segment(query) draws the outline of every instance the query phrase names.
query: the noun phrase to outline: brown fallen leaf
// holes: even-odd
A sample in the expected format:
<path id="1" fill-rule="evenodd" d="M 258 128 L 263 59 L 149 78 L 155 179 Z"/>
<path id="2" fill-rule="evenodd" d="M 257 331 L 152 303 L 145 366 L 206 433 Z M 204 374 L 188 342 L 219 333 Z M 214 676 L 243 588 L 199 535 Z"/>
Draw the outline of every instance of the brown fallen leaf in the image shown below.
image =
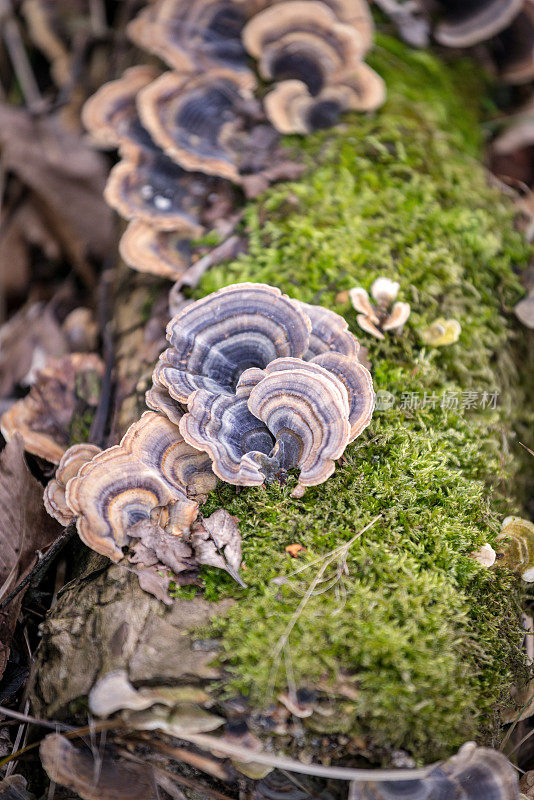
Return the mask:
<path id="1" fill-rule="evenodd" d="M 50 734 L 43 739 L 40 746 L 40 756 L 44 769 L 52 781 L 75 791 L 84 800 L 158 800 L 159 796 L 155 774 L 152 765 L 132 763 L 125 760 L 115 760 L 109 752 L 99 752 L 98 763 L 90 750 L 78 748 L 71 744 L 69 740 L 59 734 Z"/>
<path id="2" fill-rule="evenodd" d="M 191 546 L 187 544 L 179 537 L 168 533 L 156 523 L 144 518 L 129 529 L 129 535 L 133 538 L 138 538 L 139 542 L 133 547 L 134 552 L 133 563 L 142 563 L 148 566 L 158 564 L 170 568 L 176 575 L 182 572 L 196 569 L 196 563 Z"/>
<path id="3" fill-rule="evenodd" d="M 240 586 L 246 587 L 238 573 L 241 563 L 241 538 L 236 518 L 223 509 L 218 509 L 209 517 L 203 518 L 193 525 L 193 531 L 190 538 L 196 560 L 199 564 L 216 567 L 224 570 L 233 577 Z"/>
<path id="4" fill-rule="evenodd" d="M 294 558 L 298 558 L 300 552 L 306 551 L 306 548 L 302 545 L 298 543 L 296 543 L 286 546 L 285 551 Z"/>
<path id="5" fill-rule="evenodd" d="M 57 537 L 61 530 L 59 524 L 47 514 L 42 499 L 42 487 L 29 471 L 24 460 L 24 443 L 21 436 L 16 434 L 0 455 L 0 600 L 9 594 L 29 572 L 36 563 L 39 551 L 48 547 Z M 9 655 L 12 638 L 20 610 L 24 592 L 21 592 L 6 608 L 0 611 L 0 675 L 3 674 Z"/>
<path id="6" fill-rule="evenodd" d="M 57 464 L 70 443 L 86 438 L 83 429 L 77 433 L 73 426 L 87 424 L 87 416 L 92 414 L 97 406 L 104 367 L 102 360 L 96 354 L 76 353 L 57 359 L 49 359 L 26 397 L 14 404 L 0 419 L 0 429 L 5 439 L 9 440 L 17 432 L 22 435 L 27 451 Z"/>
<path id="7" fill-rule="evenodd" d="M 24 306 L 6 323 L 0 329 L 0 398 L 11 395 L 15 387 L 29 385 L 35 380 L 36 372 L 43 367 L 49 357 L 59 357 L 65 355 L 68 349 L 66 336 L 62 331 L 51 310 L 42 303 L 32 303 Z"/>
<path id="8" fill-rule="evenodd" d="M 92 274 L 86 259 L 90 253 L 103 259 L 113 246 L 113 214 L 102 199 L 108 171 L 105 159 L 85 144 L 81 136 L 65 129 L 59 116 L 32 116 L 27 110 L 0 103 L 0 147 L 4 169 L 15 175 L 40 203 L 40 211 L 45 227 L 59 244 L 61 250 L 87 281 Z"/>

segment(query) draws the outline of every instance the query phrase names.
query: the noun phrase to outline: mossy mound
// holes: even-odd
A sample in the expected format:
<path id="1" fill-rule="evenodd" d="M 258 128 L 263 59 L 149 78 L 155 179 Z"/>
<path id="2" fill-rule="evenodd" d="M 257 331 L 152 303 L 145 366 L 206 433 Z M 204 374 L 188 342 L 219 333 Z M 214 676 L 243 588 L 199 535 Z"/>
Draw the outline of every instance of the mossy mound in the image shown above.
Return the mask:
<path id="1" fill-rule="evenodd" d="M 522 293 L 513 269 L 526 263 L 527 246 L 514 228 L 511 204 L 491 186 L 475 157 L 481 145 L 477 103 L 484 89 L 471 63 L 444 66 L 426 53 L 411 53 L 396 42 L 380 38 L 372 63 L 386 79 L 390 100 L 375 118 L 355 117 L 335 132 L 318 135 L 303 144 L 310 162 L 310 174 L 294 184 L 275 187 L 246 210 L 249 253 L 207 274 L 197 296 L 231 283 L 249 280 L 274 284 L 292 296 L 341 312 L 368 351 L 376 387 L 395 395 L 392 408 L 376 412 L 370 428 L 349 448 L 333 476 L 322 486 L 308 490 L 302 501 L 289 498 L 294 479 L 284 486 L 241 490 L 222 484 L 208 503 L 206 513 L 221 505 L 240 518 L 247 588 L 243 591 L 215 569 L 204 572 L 206 598 L 234 595 L 239 603 L 213 630 L 223 638 L 220 660 L 229 672 L 220 694 L 244 693 L 258 707 L 264 707 L 289 686 L 320 690 L 336 702 L 309 722 L 314 729 L 365 736 L 375 752 L 401 746 L 423 761 L 447 755 L 470 736 L 485 740 L 495 732 L 496 710 L 521 666 L 520 584 L 507 570 L 482 568 L 469 554 L 485 542 L 494 543 L 503 514 L 520 509 L 507 495 L 514 465 L 507 452 L 517 395 L 515 370 L 508 346 L 511 309 Z M 360 332 L 344 291 L 359 284 L 367 288 L 379 274 L 401 282 L 400 299 L 410 301 L 413 311 L 403 334 L 380 342 Z M 419 331 L 439 316 L 457 318 L 463 329 L 457 344 L 431 350 L 422 344 Z M 344 562 L 333 562 L 304 604 L 303 598 L 324 562 L 312 563 L 352 537 L 378 514 L 381 518 L 350 546 Z M 307 548 L 296 561 L 284 549 L 295 542 Z M 291 573 L 309 563 L 309 568 L 292 577 Z M 271 579 L 289 575 L 286 583 Z"/>

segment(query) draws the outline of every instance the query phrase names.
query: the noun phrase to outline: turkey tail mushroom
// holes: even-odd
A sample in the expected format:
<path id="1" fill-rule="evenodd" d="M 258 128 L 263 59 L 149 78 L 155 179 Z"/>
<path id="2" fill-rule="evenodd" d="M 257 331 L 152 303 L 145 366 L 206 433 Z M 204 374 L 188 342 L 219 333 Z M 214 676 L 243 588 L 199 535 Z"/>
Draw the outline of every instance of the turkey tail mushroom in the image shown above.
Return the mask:
<path id="1" fill-rule="evenodd" d="M 136 142 L 138 137 L 134 132 L 138 118 L 136 106 L 136 97 L 138 92 L 153 81 L 161 72 L 150 65 L 139 65 L 126 70 L 120 78 L 106 83 L 93 95 L 85 103 L 82 110 L 82 123 L 89 132 L 94 143 L 98 146 L 104 148 L 117 148 L 124 139 L 132 139 Z"/>
<path id="2" fill-rule="evenodd" d="M 74 519 L 74 515 L 66 501 L 66 486 L 69 480 L 75 476 L 84 465 L 100 452 L 101 448 L 95 445 L 86 443 L 74 445 L 67 450 L 62 457 L 57 468 L 55 476 L 46 486 L 43 497 L 45 507 L 48 513 L 63 525 L 67 525 Z"/>
<path id="3" fill-rule="evenodd" d="M 105 190 L 105 198 L 108 204 L 127 220 L 138 219 L 157 230 L 168 231 L 178 231 L 188 236 L 195 237 L 201 235 L 204 229 L 200 221 L 200 212 L 209 191 L 209 185 L 204 177 L 187 172 L 173 162 L 162 153 L 149 153 L 139 150 L 136 159 L 126 159 L 119 162 L 111 171 Z"/>
<path id="4" fill-rule="evenodd" d="M 258 60 L 260 74 L 264 78 L 278 81 L 290 79 L 302 80 L 312 95 L 317 95 L 327 84 L 339 81 L 342 75 L 356 69 L 360 63 L 365 51 L 363 38 L 354 26 L 340 23 L 331 9 L 319 0 L 286 0 L 269 7 L 256 15 L 248 22 L 243 31 L 243 40 L 248 53 Z"/>
<path id="5" fill-rule="evenodd" d="M 161 0 L 145 9 L 128 25 L 128 34 L 131 40 L 143 49 L 158 56 L 172 68 L 182 72 L 192 73 L 220 66 L 232 69 L 238 74 L 254 79 L 248 67 L 247 59 L 241 36 L 243 27 L 248 17 L 259 4 L 248 0 L 237 2 L 230 0 Z"/>
<path id="6" fill-rule="evenodd" d="M 311 322 L 304 312 L 289 298 L 274 287 L 262 284 L 245 283 L 228 286 L 186 307 L 170 321 L 167 327 L 167 337 L 171 345 L 161 356 L 154 373 L 154 386 L 164 389 L 179 403 L 185 403 L 194 390 L 204 388 L 213 393 L 232 393 L 242 372 L 252 366 L 263 368 L 271 361 L 282 356 L 301 357 L 308 348 Z"/>
<path id="7" fill-rule="evenodd" d="M 183 76 L 173 72 L 166 73 L 154 81 L 139 93 L 137 102 L 142 123 L 169 158 L 186 170 L 197 171 L 239 182 L 240 178 L 236 155 L 232 152 L 231 145 L 221 141 L 221 134 L 228 125 L 242 126 L 244 109 L 254 103 L 250 89 L 243 86 L 242 79 L 230 70 L 221 68 L 200 75 Z"/>
<path id="8" fill-rule="evenodd" d="M 186 445 L 176 426 L 162 415 L 149 411 L 128 429 L 120 444 L 100 453 L 81 468 L 77 475 L 68 482 L 66 492 L 67 503 L 76 517 L 79 536 L 88 546 L 116 562 L 123 557 L 122 549 L 129 541 L 129 529 L 142 519 L 150 519 L 163 508 L 173 505 L 173 521 L 180 520 L 182 532 L 187 530 L 198 514 L 198 503 L 186 496 L 187 489 L 196 494 L 205 494 L 214 488 L 215 480 L 208 460 L 201 454 Z"/>
<path id="9" fill-rule="evenodd" d="M 129 266 L 138 271 L 161 276 L 176 282 L 181 280 L 191 265 L 191 244 L 186 232 L 178 230 L 160 231 L 139 219 L 132 219 L 120 240 L 119 251 L 122 258 Z M 197 230 L 192 226 L 191 233 Z"/>

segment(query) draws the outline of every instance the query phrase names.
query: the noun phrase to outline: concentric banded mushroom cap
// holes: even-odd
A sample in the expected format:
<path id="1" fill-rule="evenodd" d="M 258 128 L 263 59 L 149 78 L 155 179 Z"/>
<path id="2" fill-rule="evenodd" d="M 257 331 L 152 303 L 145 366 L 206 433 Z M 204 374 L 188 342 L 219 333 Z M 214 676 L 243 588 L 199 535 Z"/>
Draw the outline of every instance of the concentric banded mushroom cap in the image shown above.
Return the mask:
<path id="1" fill-rule="evenodd" d="M 200 210 L 209 190 L 209 185 L 204 177 L 186 172 L 164 155 L 139 151 L 137 160 L 126 159 L 121 161 L 111 170 L 105 190 L 105 200 L 113 208 L 125 219 L 138 219 L 158 230 L 171 231 L 179 231 L 190 236 L 200 236 L 204 228 L 199 221 Z"/>
<path id="2" fill-rule="evenodd" d="M 373 39 L 374 27 L 373 20 L 367 0 L 322 0 L 333 12 L 338 20 L 351 25 L 356 28 L 361 38 L 365 52 L 371 47 Z"/>
<path id="3" fill-rule="evenodd" d="M 181 280 L 191 264 L 191 249 L 190 240 L 185 231 L 159 231 L 149 224 L 138 219 L 132 219 L 120 240 L 119 252 L 124 261 L 131 267 L 139 271 L 157 275 L 167 278 L 176 282 Z M 193 235 L 196 230 L 194 226 L 191 230 Z"/>
<path id="4" fill-rule="evenodd" d="M 463 796 L 470 800 L 506 800 L 517 797 L 519 789 L 517 772 L 504 754 L 497 750 L 487 747 L 479 747 L 473 742 L 468 742 L 461 747 L 458 753 L 442 764 L 440 769 L 452 780 L 456 788 L 457 796 Z"/>
<path id="5" fill-rule="evenodd" d="M 147 406 L 151 409 L 162 413 L 172 422 L 176 425 L 178 425 L 185 412 L 183 405 L 171 397 L 167 389 L 154 385 L 146 392 L 145 398 Z"/>
<path id="6" fill-rule="evenodd" d="M 303 486 L 315 485 L 324 482 L 335 469 L 334 461 L 341 456 L 350 438 L 349 409 L 348 395 L 344 385 L 333 374 L 316 364 L 289 358 L 281 358 L 270 363 L 264 371 L 264 376 L 252 389 L 248 403 L 249 410 L 258 418 L 262 420 L 276 440 L 270 463 L 263 458 L 255 457 L 263 471 L 272 470 L 274 474 L 298 467 L 300 471 L 299 484 Z"/>
<path id="7" fill-rule="evenodd" d="M 355 788 L 354 800 L 516 800 L 519 796 L 518 778 L 515 769 L 502 753 L 493 749 L 478 746 L 472 742 L 468 742 L 461 747 L 458 753 L 432 770 L 424 779 L 410 781 L 376 782 L 358 783 Z"/>
<path id="8" fill-rule="evenodd" d="M 312 94 L 317 94 L 332 79 L 357 67 L 365 51 L 363 37 L 353 26 L 340 23 L 331 9 L 319 0 L 288 0 L 271 6 L 254 16 L 246 25 L 243 32 L 243 39 L 247 52 L 259 61 L 262 76 L 276 80 L 297 79 L 304 82 Z"/>
<path id="9" fill-rule="evenodd" d="M 349 443 L 359 436 L 362 431 L 370 424 L 375 404 L 375 395 L 371 376 L 368 370 L 352 358 L 336 352 L 327 352 L 313 358 L 311 362 L 319 365 L 335 375 L 343 384 L 347 390 L 349 401 L 349 421 L 351 428 Z"/>
<path id="10" fill-rule="evenodd" d="M 357 339 L 348 329 L 348 324 L 344 318 L 332 311 L 321 306 L 312 305 L 299 301 L 294 301 L 310 319 L 312 326 L 308 349 L 302 358 L 309 360 L 323 353 L 334 351 L 357 360 L 360 345 Z"/>
<path id="11" fill-rule="evenodd" d="M 128 35 L 140 47 L 159 56 L 171 67 L 181 72 L 195 72 L 215 66 L 224 66 L 242 73 L 248 73 L 246 54 L 241 39 L 241 33 L 249 12 L 250 2 L 234 2 L 230 0 L 162 0 L 142 11 L 128 26 Z"/>
<path id="12" fill-rule="evenodd" d="M 121 442 L 121 447 L 137 458 L 144 464 L 153 469 L 173 488 L 186 489 L 190 495 L 206 494 L 213 490 L 216 484 L 209 459 L 189 446 L 182 438 L 175 424 L 160 414 L 148 411 L 143 413 L 139 421 L 130 427 Z"/>
<path id="13" fill-rule="evenodd" d="M 509 25 L 520 11 L 523 5 L 523 0 L 478 0 L 478 2 L 447 2 L 439 0 L 446 9 L 446 17 L 435 27 L 434 36 L 439 43 L 448 47 L 469 47 L 493 37 Z"/>
<path id="14" fill-rule="evenodd" d="M 68 482 L 66 492 L 67 504 L 78 518 L 77 525 L 79 536 L 88 546 L 116 562 L 124 556 L 121 549 L 129 542 L 128 529 L 142 519 L 150 519 L 155 510 L 173 503 L 176 509 L 174 518 L 182 520 L 185 531 L 197 516 L 198 503 L 186 497 L 186 486 L 205 492 L 207 484 L 213 489 L 214 479 L 206 458 L 186 445 L 177 427 L 159 413 L 145 412 L 139 421 L 130 427 L 120 444 L 98 454 L 80 469 L 77 475 Z"/>
<path id="15" fill-rule="evenodd" d="M 329 82 L 333 83 L 339 80 L 346 71 L 357 67 L 362 56 L 361 39 L 355 30 L 351 26 L 338 23 L 331 26 L 328 38 L 299 30 L 295 32 L 291 31 L 265 47 L 258 62 L 259 74 L 265 79 L 278 81 L 292 79 L 300 80 L 305 83 L 312 95 L 317 95 Z"/>
<path id="16" fill-rule="evenodd" d="M 325 87 L 318 95 L 312 96 L 304 82 L 297 80 L 286 80 L 279 83 L 266 95 L 264 102 L 266 113 L 273 126 L 281 133 L 309 133 L 335 126 L 342 114 L 351 110 L 373 110 L 381 105 L 385 98 L 385 87 L 381 78 L 365 64 L 361 64 L 350 77 L 343 78 L 343 83 Z"/>
<path id="17" fill-rule="evenodd" d="M 118 147 L 121 141 L 125 138 L 137 141 L 138 137 L 135 131 L 135 124 L 138 118 L 136 103 L 136 96 L 139 90 L 151 83 L 159 74 L 158 70 L 148 65 L 139 65 L 126 70 L 122 77 L 104 84 L 98 91 L 87 100 L 82 109 L 82 122 L 91 135 L 93 140 L 99 147 L 108 148 Z"/>
<path id="18" fill-rule="evenodd" d="M 513 516 L 509 516 L 503 522 L 501 532 L 497 538 L 497 542 L 502 542 L 501 549 L 501 558 L 497 563 L 520 573 L 524 581 L 529 582 L 534 582 L 534 524 L 528 520 Z"/>
<path id="19" fill-rule="evenodd" d="M 46 486 L 43 497 L 45 507 L 48 513 L 65 526 L 71 522 L 74 516 L 66 501 L 65 491 L 67 482 L 76 475 L 83 465 L 92 459 L 101 450 L 97 445 L 83 443 L 72 446 L 65 452 L 60 461 L 55 476 Z"/>
<path id="20" fill-rule="evenodd" d="M 262 378 L 263 372 L 254 368 L 243 374 L 254 373 L 253 379 L 243 380 L 238 384 L 235 395 L 223 394 L 215 395 L 201 388 L 191 396 L 188 405 L 188 412 L 183 418 L 180 424 L 180 430 L 186 441 L 194 447 L 207 452 L 213 463 L 213 470 L 218 477 L 229 483 L 246 486 L 261 485 L 265 479 L 256 462 L 249 454 L 261 453 L 268 456 L 272 450 L 275 442 L 265 425 L 251 413 L 247 405 L 250 393 L 257 380 Z"/>
<path id="21" fill-rule="evenodd" d="M 239 182 L 239 173 L 232 151 L 221 142 L 221 133 L 224 127 L 235 121 L 241 122 L 241 106 L 252 98 L 250 92 L 242 87 L 240 80 L 231 70 L 220 68 L 201 75 L 191 76 L 182 76 L 172 72 L 165 73 L 139 93 L 137 103 L 141 120 L 155 141 L 171 159 L 185 169 L 191 171 L 195 170 Z"/>
<path id="22" fill-rule="evenodd" d="M 191 393 L 200 387 L 216 393 L 233 391 L 241 374 L 250 367 L 264 368 L 274 359 L 284 356 L 302 357 L 308 348 L 311 325 L 309 318 L 293 301 L 276 288 L 261 284 L 243 283 L 228 286 L 186 307 L 170 321 L 167 327 L 167 338 L 172 346 L 161 355 L 154 373 L 154 385 L 167 389 L 172 397 L 179 402 L 186 403 Z"/>

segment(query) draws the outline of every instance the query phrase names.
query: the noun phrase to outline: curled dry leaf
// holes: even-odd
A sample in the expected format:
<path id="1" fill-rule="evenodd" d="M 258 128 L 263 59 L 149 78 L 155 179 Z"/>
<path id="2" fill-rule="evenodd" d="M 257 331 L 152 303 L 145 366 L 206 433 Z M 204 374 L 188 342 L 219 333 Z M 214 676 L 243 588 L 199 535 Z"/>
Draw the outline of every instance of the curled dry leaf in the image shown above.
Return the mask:
<path id="1" fill-rule="evenodd" d="M 53 463 L 59 463 L 72 438 L 72 427 L 76 420 L 82 420 L 94 412 L 99 399 L 100 383 L 104 368 L 102 360 L 96 354 L 82 353 L 75 353 L 59 359 L 50 359 L 42 370 L 27 396 L 13 405 L 0 419 L 0 430 L 7 441 L 16 433 L 20 433 L 24 440 L 26 450 Z"/>
<path id="2" fill-rule="evenodd" d="M 0 328 L 0 398 L 12 394 L 16 386 L 27 386 L 33 383 L 39 370 L 43 368 L 48 358 L 64 356 L 68 350 L 67 339 L 48 307 L 41 303 L 33 303 L 23 307 L 6 323 Z"/>
<path id="3" fill-rule="evenodd" d="M 112 214 L 102 199 L 107 169 L 105 160 L 84 143 L 81 136 L 66 130 L 57 116 L 32 116 L 25 110 L 0 103 L 0 143 L 3 167 L 16 175 L 22 184 L 29 188 L 39 201 L 45 227 L 59 244 L 61 252 L 85 271 L 86 258 L 90 254 L 104 258 L 113 246 L 113 233 Z"/>
<path id="4" fill-rule="evenodd" d="M 59 734 L 49 734 L 40 744 L 40 755 L 43 766 L 51 780 L 74 791 L 84 800 L 158 800 L 159 796 L 154 771 L 151 765 L 133 763 L 122 760 L 117 761 L 106 751 L 98 753 L 98 763 L 95 756 L 90 750 L 75 747 L 69 740 Z"/>
<path id="5" fill-rule="evenodd" d="M 199 522 L 195 523 L 191 537 L 191 541 L 198 564 L 216 567 L 227 571 L 241 587 L 246 586 L 238 574 L 241 563 L 241 538 L 236 518 L 223 509 L 218 509 L 210 517 L 204 518 Z"/>
<path id="6" fill-rule="evenodd" d="M 0 454 L 0 586 L 0 598 L 6 597 L 20 582 L 35 564 L 39 552 L 49 546 L 58 537 L 60 530 L 58 523 L 47 514 L 42 501 L 42 487 L 30 473 L 24 459 L 24 442 L 17 433 Z M 23 591 L 7 607 L 0 616 L 0 676 L 3 672 L 9 656 L 10 645 L 22 602 Z"/>

